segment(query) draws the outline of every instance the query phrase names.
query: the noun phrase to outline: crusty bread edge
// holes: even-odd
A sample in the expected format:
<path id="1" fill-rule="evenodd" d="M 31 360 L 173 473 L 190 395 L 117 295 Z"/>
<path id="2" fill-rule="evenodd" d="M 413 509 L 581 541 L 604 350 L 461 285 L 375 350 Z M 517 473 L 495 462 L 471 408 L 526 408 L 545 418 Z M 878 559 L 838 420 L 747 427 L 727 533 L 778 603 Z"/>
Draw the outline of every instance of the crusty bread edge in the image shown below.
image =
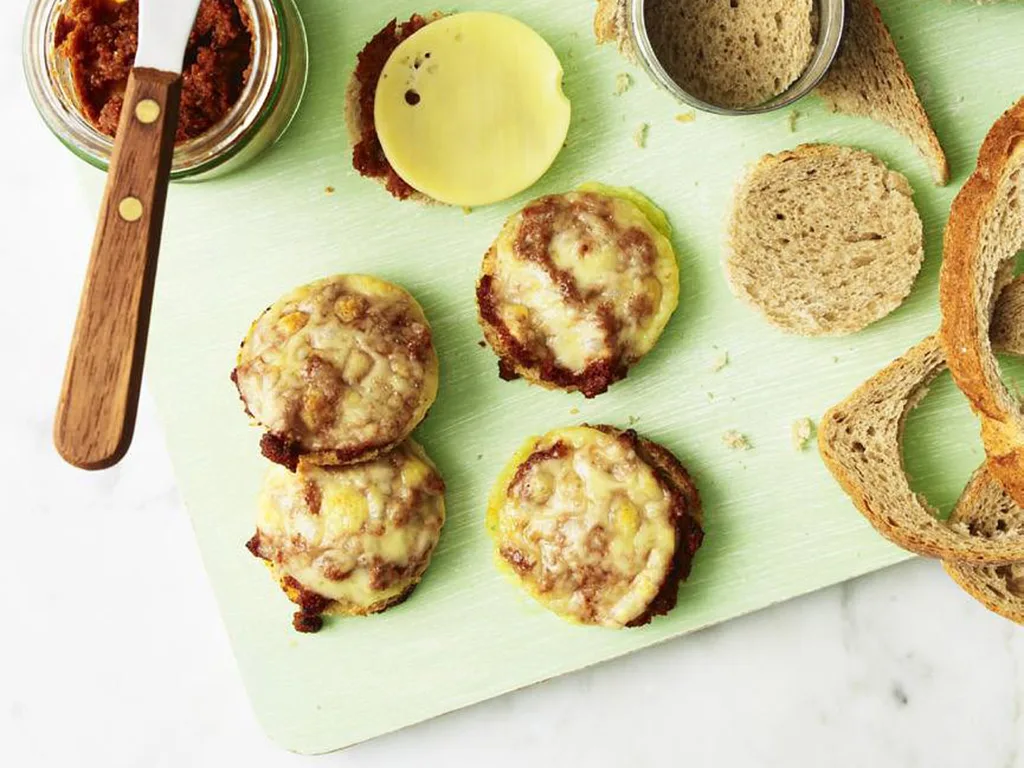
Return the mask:
<path id="1" fill-rule="evenodd" d="M 871 508 L 862 486 L 849 475 L 838 453 L 832 444 L 835 422 L 834 414 L 876 389 L 890 377 L 897 365 L 911 355 L 925 355 L 942 351 L 938 335 L 931 335 L 866 381 L 840 403 L 827 411 L 820 421 L 818 429 L 819 452 L 827 468 L 858 510 L 883 537 L 900 547 L 919 555 L 975 565 L 1003 565 L 1019 561 L 1024 550 L 1024 542 L 1000 542 L 984 539 L 978 541 L 979 548 L 972 551 L 954 550 L 937 543 L 921 539 L 911 530 L 889 523 L 884 514 Z M 946 367 L 939 363 L 913 388 L 903 406 L 903 418 L 915 407 L 920 395 L 928 385 Z M 1019 278 L 1015 284 L 1015 290 L 1024 290 L 1024 278 Z M 954 529 L 947 529 L 951 535 L 960 536 Z"/>
<path id="2" fill-rule="evenodd" d="M 977 306 L 985 264 L 981 263 L 980 239 L 983 222 L 993 213 L 997 193 L 1006 174 L 1024 165 L 1024 98 L 996 121 L 981 147 L 977 167 L 954 201 L 945 233 L 944 257 L 941 269 L 939 294 L 942 313 L 941 338 L 955 383 L 965 394 L 982 423 L 982 434 L 990 470 L 1017 503 L 1024 505 L 1024 436 L 1019 415 L 1008 411 L 988 386 L 986 369 L 997 366 L 988 338 L 990 330 L 990 307 Z"/>
<path id="3" fill-rule="evenodd" d="M 975 580 L 986 577 L 976 574 L 976 566 L 948 561 L 943 561 L 942 566 L 949 577 L 965 592 L 992 612 L 1018 624 L 1024 625 L 1024 607 L 1018 608 L 1011 603 L 999 600 L 989 592 L 979 587 Z"/>
<path id="4" fill-rule="evenodd" d="M 859 4 L 870 12 L 870 19 L 865 19 L 865 23 L 870 23 L 883 32 L 890 53 L 894 55 L 899 67 L 896 77 L 909 81 L 914 98 L 911 107 L 915 115 L 915 121 L 925 134 L 925 143 L 921 144 L 895 124 L 879 119 L 872 115 L 842 109 L 829 93 L 833 86 L 827 77 L 816 92 L 834 112 L 867 117 L 892 128 L 909 139 L 929 166 L 935 184 L 939 186 L 947 186 L 950 176 L 948 159 L 918 93 L 913 77 L 911 76 L 879 9 L 873 0 L 864 0 Z M 846 0 L 848 21 L 850 14 L 855 12 L 854 3 L 859 0 Z M 838 56 L 843 56 L 841 47 Z"/>
<path id="5" fill-rule="evenodd" d="M 826 467 L 842 489 L 850 498 L 857 509 L 876 531 L 889 541 L 906 550 L 919 555 L 935 558 L 948 558 L 954 555 L 951 551 L 920 539 L 904 528 L 888 524 L 885 515 L 872 509 L 864 492 L 863 486 L 848 473 L 839 454 L 832 443 L 836 412 L 844 408 L 848 403 L 862 398 L 890 377 L 897 362 L 911 355 L 927 354 L 931 345 L 939 347 L 938 337 L 934 335 L 926 338 L 859 386 L 846 398 L 823 415 L 818 425 L 817 436 L 819 453 Z M 930 372 L 929 376 L 915 387 L 918 392 L 925 388 L 941 371 L 941 367 Z M 911 410 L 912 402 L 908 401 L 905 405 L 905 412 Z"/>
<path id="6" fill-rule="evenodd" d="M 991 591 L 993 580 L 1003 578 L 998 574 L 992 574 L 991 569 L 999 566 L 980 566 L 943 560 L 943 568 L 958 586 L 988 609 L 1001 616 L 1017 623 L 1024 624 L 1024 597 L 1001 598 Z M 990 503 L 986 489 L 993 484 L 997 484 L 983 463 L 972 475 L 949 519 L 950 524 L 955 522 L 966 523 L 977 517 L 976 512 L 981 512 L 982 506 Z M 1021 542 L 1024 551 L 1024 538 Z"/>

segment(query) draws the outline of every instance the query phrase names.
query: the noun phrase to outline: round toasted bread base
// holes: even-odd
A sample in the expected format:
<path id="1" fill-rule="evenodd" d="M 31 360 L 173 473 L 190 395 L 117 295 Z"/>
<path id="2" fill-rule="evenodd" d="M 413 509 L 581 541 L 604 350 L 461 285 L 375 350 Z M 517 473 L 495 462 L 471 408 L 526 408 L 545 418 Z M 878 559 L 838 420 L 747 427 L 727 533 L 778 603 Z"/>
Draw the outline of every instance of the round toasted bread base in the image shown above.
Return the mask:
<path id="1" fill-rule="evenodd" d="M 761 313 L 769 323 L 788 333 L 809 336 L 841 336 L 857 332 L 893 312 L 908 297 L 924 260 L 923 227 L 906 178 L 863 150 L 826 144 L 805 144 L 789 151 L 763 157 L 750 171 L 735 195 L 730 221 L 726 273 L 733 292 Z"/>
<path id="2" fill-rule="evenodd" d="M 373 122 L 373 116 L 364 115 L 361 106 L 359 97 L 362 86 L 358 79 L 354 68 L 348 80 L 345 93 L 344 114 L 347 133 L 351 147 L 355 147 L 362 139 L 363 132 L 367 125 Z M 406 199 L 424 205 L 445 205 L 415 189 L 412 194 Z M 441 18 L 445 15 L 437 10 L 424 16 L 428 24 Z M 367 177 L 380 186 L 387 191 L 387 177 Z"/>

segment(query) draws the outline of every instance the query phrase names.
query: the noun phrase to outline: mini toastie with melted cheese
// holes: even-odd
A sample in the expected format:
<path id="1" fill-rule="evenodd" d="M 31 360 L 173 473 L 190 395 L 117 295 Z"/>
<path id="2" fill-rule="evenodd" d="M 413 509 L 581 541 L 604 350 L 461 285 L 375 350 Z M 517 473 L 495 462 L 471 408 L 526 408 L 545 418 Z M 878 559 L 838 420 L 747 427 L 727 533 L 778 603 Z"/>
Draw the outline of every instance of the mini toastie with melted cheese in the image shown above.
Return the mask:
<path id="1" fill-rule="evenodd" d="M 580 392 L 590 399 L 606 391 L 654 346 L 679 302 L 679 272 L 676 256 L 668 236 L 671 230 L 663 213 L 636 191 L 591 184 L 569 193 L 538 198 L 510 218 L 485 256 L 477 288 L 478 316 L 487 341 L 498 356 L 502 378 L 521 377 L 545 387 Z"/>
<path id="2" fill-rule="evenodd" d="M 703 540 L 701 504 L 698 491 L 683 466 L 668 450 L 634 433 L 605 426 L 556 429 L 541 437 L 530 439 L 515 455 L 497 481 L 488 503 L 487 522 L 499 567 L 547 609 L 570 621 L 613 628 L 639 626 L 675 607 L 679 583 L 688 577 L 693 559 Z"/>

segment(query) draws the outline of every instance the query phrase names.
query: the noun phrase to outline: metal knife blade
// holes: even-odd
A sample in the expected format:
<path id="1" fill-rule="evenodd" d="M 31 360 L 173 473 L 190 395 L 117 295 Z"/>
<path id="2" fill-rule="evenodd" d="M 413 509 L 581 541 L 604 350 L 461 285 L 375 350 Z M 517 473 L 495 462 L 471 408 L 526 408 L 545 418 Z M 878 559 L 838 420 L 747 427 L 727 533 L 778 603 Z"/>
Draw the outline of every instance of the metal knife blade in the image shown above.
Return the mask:
<path id="1" fill-rule="evenodd" d="M 195 22 L 200 0 L 139 0 L 138 47 L 134 67 L 151 68 L 180 74 L 190 32 Z"/>

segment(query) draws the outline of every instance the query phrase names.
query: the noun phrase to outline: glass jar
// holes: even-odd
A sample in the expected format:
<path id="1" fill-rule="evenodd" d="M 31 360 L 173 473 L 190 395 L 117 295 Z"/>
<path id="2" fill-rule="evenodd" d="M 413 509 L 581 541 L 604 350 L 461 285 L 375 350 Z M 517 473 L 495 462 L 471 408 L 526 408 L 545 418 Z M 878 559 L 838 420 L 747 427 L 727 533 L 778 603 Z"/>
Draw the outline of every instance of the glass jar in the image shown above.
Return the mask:
<path id="1" fill-rule="evenodd" d="M 812 7 L 817 23 L 816 43 L 814 53 L 802 74 L 783 92 L 761 104 L 745 107 L 728 107 L 708 102 L 691 93 L 666 70 L 648 32 L 649 23 L 660 23 L 662 19 L 647 19 L 645 0 L 629 0 L 628 21 L 631 39 L 641 64 L 655 83 L 673 95 L 678 101 L 703 111 L 726 116 L 756 115 L 783 109 L 809 94 L 825 77 L 838 54 L 845 26 L 846 0 L 816 0 Z"/>
<path id="2" fill-rule="evenodd" d="M 305 29 L 294 0 L 242 0 L 253 27 L 252 64 L 248 79 L 237 102 L 223 119 L 203 134 L 176 145 L 172 165 L 171 180 L 203 180 L 237 169 L 278 140 L 291 123 L 304 93 L 308 66 L 308 53 Z M 23 49 L 24 68 L 30 92 L 38 110 L 49 128 L 71 151 L 97 168 L 107 170 L 113 147 L 113 139 L 99 131 L 83 116 L 72 78 L 70 62 L 54 48 L 57 23 L 66 0 L 32 0 L 26 22 Z"/>

